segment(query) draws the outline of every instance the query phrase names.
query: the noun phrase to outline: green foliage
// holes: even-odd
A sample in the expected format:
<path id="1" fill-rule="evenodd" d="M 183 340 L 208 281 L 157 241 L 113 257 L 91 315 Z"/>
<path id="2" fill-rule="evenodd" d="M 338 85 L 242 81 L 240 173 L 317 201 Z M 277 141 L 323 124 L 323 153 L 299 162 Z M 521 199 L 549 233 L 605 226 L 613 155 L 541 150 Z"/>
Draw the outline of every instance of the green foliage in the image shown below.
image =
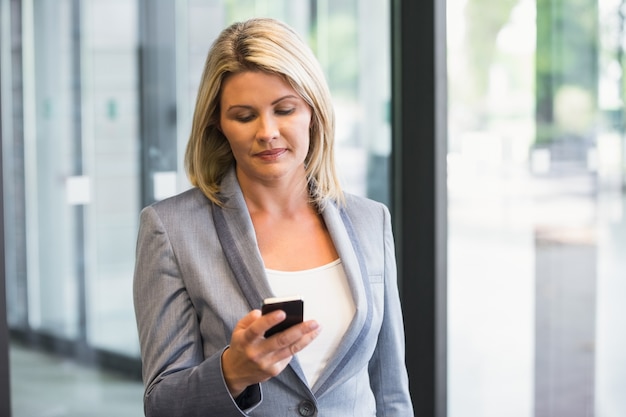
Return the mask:
<path id="1" fill-rule="evenodd" d="M 537 0 L 537 30 L 536 77 L 537 143 L 554 141 L 562 133 L 555 123 L 555 96 L 566 87 L 575 87 L 585 91 L 593 98 L 597 96 L 598 62 L 598 20 L 597 0 Z"/>

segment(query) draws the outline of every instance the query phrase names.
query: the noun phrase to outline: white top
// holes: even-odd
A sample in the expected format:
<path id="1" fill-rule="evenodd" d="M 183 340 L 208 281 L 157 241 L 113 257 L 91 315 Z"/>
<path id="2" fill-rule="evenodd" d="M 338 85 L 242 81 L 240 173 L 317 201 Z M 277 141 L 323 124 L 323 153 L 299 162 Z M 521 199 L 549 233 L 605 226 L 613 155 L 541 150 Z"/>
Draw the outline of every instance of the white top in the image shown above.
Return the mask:
<path id="1" fill-rule="evenodd" d="M 308 346 L 297 354 L 299 361 L 310 387 L 313 386 L 335 351 L 352 320 L 355 313 L 355 307 L 354 302 L 341 260 L 338 259 L 326 265 L 304 271 L 279 271 L 266 269 L 270 286 L 275 296 L 280 297 L 299 295 L 304 301 L 304 320 L 315 319 L 321 326 L 321 331 L 318 337 Z"/>

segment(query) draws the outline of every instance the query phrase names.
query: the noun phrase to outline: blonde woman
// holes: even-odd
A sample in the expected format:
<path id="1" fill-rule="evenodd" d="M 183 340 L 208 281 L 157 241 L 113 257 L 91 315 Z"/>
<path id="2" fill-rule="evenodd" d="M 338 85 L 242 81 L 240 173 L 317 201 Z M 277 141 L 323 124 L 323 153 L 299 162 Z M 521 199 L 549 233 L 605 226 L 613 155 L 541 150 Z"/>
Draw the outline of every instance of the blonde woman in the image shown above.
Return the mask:
<path id="1" fill-rule="evenodd" d="M 142 210 L 134 282 L 134 301 L 141 345 L 145 391 L 144 403 L 146 416 L 260 416 L 269 417 L 292 416 L 413 416 L 404 361 L 404 334 L 397 287 L 393 237 L 388 209 L 380 203 L 343 193 L 337 179 L 333 154 L 334 114 L 326 80 L 312 52 L 291 28 L 274 19 L 253 19 L 226 27 L 210 49 L 198 93 L 191 135 L 185 157 L 187 171 L 194 188 Z M 259 308 L 265 298 L 288 296 L 298 294 L 304 299 L 304 321 L 267 338 L 265 332 L 286 318 L 282 309 L 262 316 Z"/>

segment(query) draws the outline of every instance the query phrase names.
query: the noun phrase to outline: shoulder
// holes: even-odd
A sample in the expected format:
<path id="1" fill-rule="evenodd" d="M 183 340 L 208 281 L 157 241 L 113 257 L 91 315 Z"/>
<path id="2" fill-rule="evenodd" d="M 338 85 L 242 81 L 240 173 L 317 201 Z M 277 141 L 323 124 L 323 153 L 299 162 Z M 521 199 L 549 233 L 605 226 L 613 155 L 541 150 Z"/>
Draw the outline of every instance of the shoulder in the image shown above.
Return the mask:
<path id="1" fill-rule="evenodd" d="M 154 203 L 144 208 L 141 212 L 139 220 L 139 228 L 140 240 L 155 236 L 167 235 L 169 241 L 181 243 L 187 245 L 196 238 L 199 230 L 209 231 L 214 229 L 212 213 L 212 202 L 196 187 L 174 196 Z"/>
<path id="2" fill-rule="evenodd" d="M 357 222 L 361 219 L 365 219 L 365 221 L 371 221 L 375 219 L 382 220 L 389 217 L 389 211 L 385 204 L 368 198 L 348 193 L 345 193 L 345 204 L 344 209 L 353 222 Z"/>
<path id="3" fill-rule="evenodd" d="M 198 188 L 194 187 L 171 197 L 161 200 L 150 205 L 143 210 L 150 208 L 159 213 L 164 213 L 174 211 L 178 212 L 187 209 L 196 207 L 199 205 L 207 206 L 206 205 L 211 203 Z"/>
<path id="4" fill-rule="evenodd" d="M 194 216 L 194 213 L 206 213 L 211 204 L 210 200 L 197 188 L 194 187 L 179 194 L 154 203 L 144 208 L 141 213 L 142 217 L 156 215 L 163 222 L 177 222 L 183 219 L 189 219 Z"/>
<path id="5" fill-rule="evenodd" d="M 345 214 L 341 215 L 347 217 L 347 221 L 351 224 L 355 233 L 363 238 L 377 236 L 383 236 L 387 230 L 391 230 L 391 220 L 389 211 L 385 204 L 365 197 L 345 193 L 345 205 L 338 209 Z"/>

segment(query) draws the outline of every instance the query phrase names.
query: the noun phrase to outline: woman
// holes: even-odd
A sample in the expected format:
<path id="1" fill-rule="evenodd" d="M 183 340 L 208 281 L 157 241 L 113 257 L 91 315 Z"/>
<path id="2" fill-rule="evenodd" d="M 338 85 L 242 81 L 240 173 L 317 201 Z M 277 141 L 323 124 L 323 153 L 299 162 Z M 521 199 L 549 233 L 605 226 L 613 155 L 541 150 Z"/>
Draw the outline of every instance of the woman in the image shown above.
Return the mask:
<path id="1" fill-rule="evenodd" d="M 210 50 L 199 89 L 192 130 L 185 157 L 187 171 L 194 188 L 142 210 L 134 284 L 134 301 L 141 345 L 145 391 L 144 403 L 146 416 L 329 416 L 413 416 L 404 361 L 403 325 L 397 289 L 393 239 L 388 211 L 381 203 L 342 193 L 337 178 L 333 159 L 334 117 L 330 95 L 319 65 L 307 45 L 288 26 L 271 19 L 254 19 L 225 28 Z M 305 321 L 268 338 L 264 332 L 286 318 L 283 310 L 263 315 L 258 311 L 265 297 L 303 295 Z"/>

